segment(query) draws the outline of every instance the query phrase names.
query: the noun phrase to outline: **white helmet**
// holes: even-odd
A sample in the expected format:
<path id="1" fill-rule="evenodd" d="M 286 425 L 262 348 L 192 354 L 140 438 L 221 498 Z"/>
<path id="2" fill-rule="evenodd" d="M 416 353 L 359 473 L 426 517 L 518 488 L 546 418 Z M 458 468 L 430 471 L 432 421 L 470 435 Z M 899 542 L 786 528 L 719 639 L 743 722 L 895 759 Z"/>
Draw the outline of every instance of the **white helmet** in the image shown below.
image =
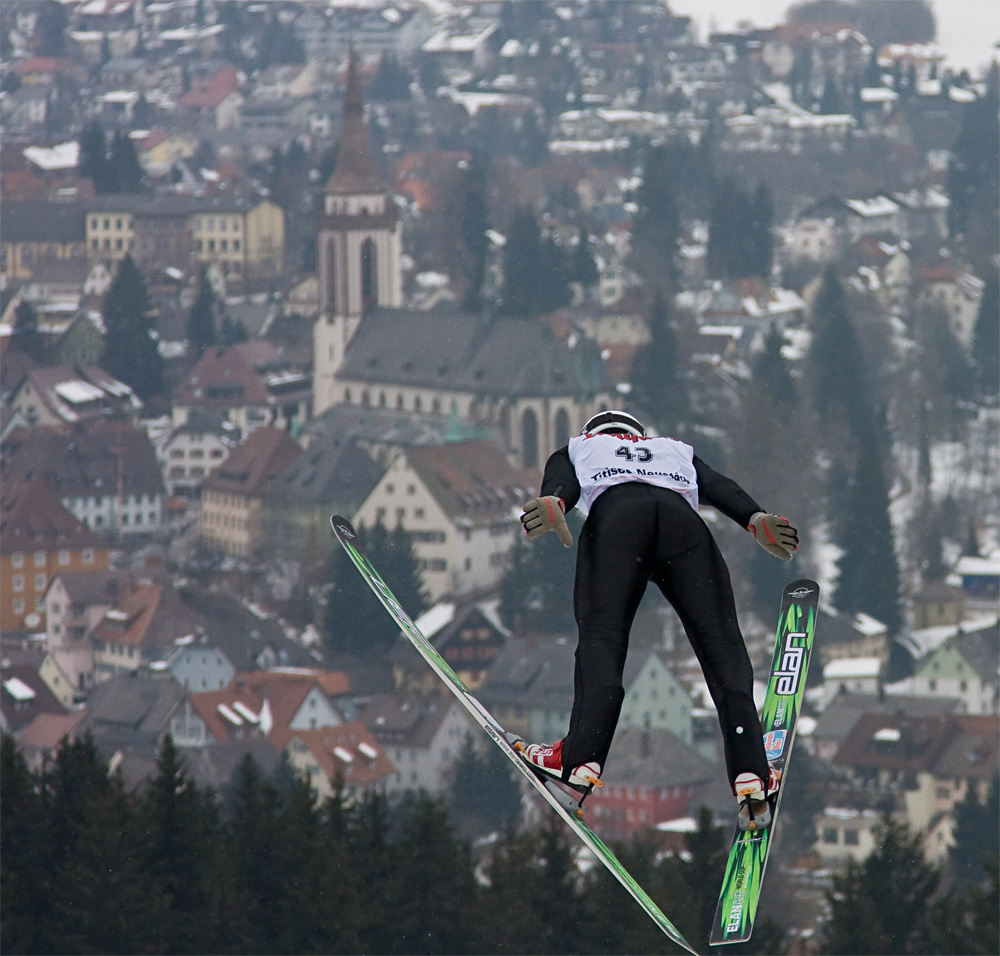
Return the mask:
<path id="1" fill-rule="evenodd" d="M 644 427 L 637 419 L 625 412 L 618 410 L 605 410 L 591 417 L 583 427 L 581 434 L 598 434 L 608 432 L 630 434 L 638 438 L 646 437 L 646 432 Z"/>

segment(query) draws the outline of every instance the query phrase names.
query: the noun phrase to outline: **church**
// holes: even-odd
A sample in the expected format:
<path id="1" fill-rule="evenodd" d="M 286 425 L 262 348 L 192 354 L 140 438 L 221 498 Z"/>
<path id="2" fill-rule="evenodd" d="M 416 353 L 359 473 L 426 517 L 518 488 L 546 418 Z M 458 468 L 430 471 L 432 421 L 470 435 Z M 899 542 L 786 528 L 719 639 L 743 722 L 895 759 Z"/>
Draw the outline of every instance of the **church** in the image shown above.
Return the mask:
<path id="1" fill-rule="evenodd" d="M 401 215 L 373 164 L 356 64 L 353 55 L 349 63 L 341 132 L 335 168 L 325 186 L 316 228 L 320 311 L 313 330 L 313 417 L 339 406 L 392 410 L 460 422 L 467 429 L 488 429 L 497 436 L 513 467 L 540 469 L 549 453 L 564 444 L 596 410 L 615 405 L 614 388 L 596 344 L 578 331 L 560 339 L 547 323 L 538 319 L 469 314 L 437 308 L 426 310 L 406 308 L 403 301 Z"/>

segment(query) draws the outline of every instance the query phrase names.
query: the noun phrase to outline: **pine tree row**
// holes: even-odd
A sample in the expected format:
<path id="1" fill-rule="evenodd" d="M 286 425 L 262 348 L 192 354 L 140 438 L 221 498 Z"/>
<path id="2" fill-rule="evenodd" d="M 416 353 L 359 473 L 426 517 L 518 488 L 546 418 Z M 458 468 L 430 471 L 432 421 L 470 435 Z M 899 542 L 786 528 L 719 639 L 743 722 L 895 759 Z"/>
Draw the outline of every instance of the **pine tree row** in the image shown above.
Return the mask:
<path id="1" fill-rule="evenodd" d="M 664 951 L 664 939 L 601 866 L 580 870 L 574 843 L 553 816 L 521 831 L 506 829 L 477 861 L 470 843 L 458 836 L 442 803 L 420 794 L 395 802 L 374 794 L 354 803 L 341 791 L 317 807 L 308 786 L 284 766 L 267 778 L 249 757 L 239 767 L 228 790 L 219 796 L 194 786 L 168 737 L 146 788 L 133 792 L 108 771 L 89 737 L 63 746 L 50 765 L 31 773 L 11 738 L 4 736 L 0 753 L 3 793 L 0 808 L 0 948 L 6 953 L 648 953 Z M 944 896 L 939 891 L 940 872 L 922 862 L 918 838 L 886 819 L 875 852 L 837 879 L 828 895 L 832 916 L 820 940 L 824 953 L 994 953 L 998 949 L 996 856 L 982 864 L 991 877 Z M 640 838 L 618 849 L 623 861 L 690 940 L 707 939 L 726 848 L 725 835 L 703 809 L 697 830 L 686 837 L 686 854 L 657 855 L 652 841 Z M 759 922 L 752 943 L 732 951 L 780 953 L 791 943 L 781 925 L 769 916 Z M 971 813 L 990 814 L 990 803 Z"/>

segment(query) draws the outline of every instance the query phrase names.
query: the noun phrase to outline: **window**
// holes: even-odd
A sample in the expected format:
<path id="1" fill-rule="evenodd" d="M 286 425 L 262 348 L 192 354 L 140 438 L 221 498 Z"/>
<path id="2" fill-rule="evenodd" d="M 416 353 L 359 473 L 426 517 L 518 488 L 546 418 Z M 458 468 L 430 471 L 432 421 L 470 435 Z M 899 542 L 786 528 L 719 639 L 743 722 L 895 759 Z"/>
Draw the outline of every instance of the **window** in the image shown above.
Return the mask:
<path id="1" fill-rule="evenodd" d="M 58 564 L 61 566 L 65 566 L 69 564 L 70 554 L 68 549 L 61 549 L 58 553 Z"/>
<path id="2" fill-rule="evenodd" d="M 33 563 L 35 567 L 45 567 L 46 563 L 46 551 L 39 550 L 34 553 Z"/>
<path id="3" fill-rule="evenodd" d="M 24 576 L 19 574 L 12 577 L 12 587 L 14 592 L 21 592 L 24 588 Z"/>
<path id="4" fill-rule="evenodd" d="M 838 842 L 838 832 L 836 828 L 830 827 L 828 828 L 824 828 L 823 833 L 823 843 L 831 845 L 836 845 Z"/>
<path id="5" fill-rule="evenodd" d="M 43 573 L 40 574 L 36 574 L 34 580 L 34 587 L 35 591 L 43 591 L 46 586 L 46 575 Z"/>
<path id="6" fill-rule="evenodd" d="M 537 468 L 539 463 L 538 440 L 538 424 L 536 414 L 529 408 L 522 417 L 522 460 L 524 468 Z"/>
<path id="7" fill-rule="evenodd" d="M 93 549 L 89 548 L 85 548 L 82 552 L 82 562 L 85 564 L 92 564 L 94 561 L 94 553 Z"/>
<path id="8" fill-rule="evenodd" d="M 851 846 L 857 846 L 859 843 L 859 831 L 856 829 L 845 829 L 844 836 L 844 844 Z"/>
<path id="9" fill-rule="evenodd" d="M 12 559 L 11 563 L 14 568 L 20 568 L 24 566 L 24 554 L 21 552 L 14 552 L 12 555 Z"/>

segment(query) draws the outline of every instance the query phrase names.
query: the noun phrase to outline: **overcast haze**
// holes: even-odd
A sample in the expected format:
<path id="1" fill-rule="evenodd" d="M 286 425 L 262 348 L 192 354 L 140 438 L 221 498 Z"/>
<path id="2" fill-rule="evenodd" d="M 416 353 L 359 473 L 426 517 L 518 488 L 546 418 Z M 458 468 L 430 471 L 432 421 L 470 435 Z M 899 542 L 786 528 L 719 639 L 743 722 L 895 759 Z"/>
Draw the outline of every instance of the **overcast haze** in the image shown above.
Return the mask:
<path id="1" fill-rule="evenodd" d="M 931 4 L 937 24 L 937 41 L 947 50 L 949 65 L 957 69 L 966 68 L 976 74 L 998 53 L 994 46 L 1000 38 L 1000 2 L 996 0 L 932 0 Z M 690 15 L 698 25 L 700 34 L 705 36 L 711 18 L 718 29 L 731 29 L 744 19 L 760 26 L 770 26 L 780 22 L 791 3 L 787 0 L 668 0 L 671 11 L 679 15 Z M 909 2 L 909 0 L 884 0 L 884 2 Z"/>

